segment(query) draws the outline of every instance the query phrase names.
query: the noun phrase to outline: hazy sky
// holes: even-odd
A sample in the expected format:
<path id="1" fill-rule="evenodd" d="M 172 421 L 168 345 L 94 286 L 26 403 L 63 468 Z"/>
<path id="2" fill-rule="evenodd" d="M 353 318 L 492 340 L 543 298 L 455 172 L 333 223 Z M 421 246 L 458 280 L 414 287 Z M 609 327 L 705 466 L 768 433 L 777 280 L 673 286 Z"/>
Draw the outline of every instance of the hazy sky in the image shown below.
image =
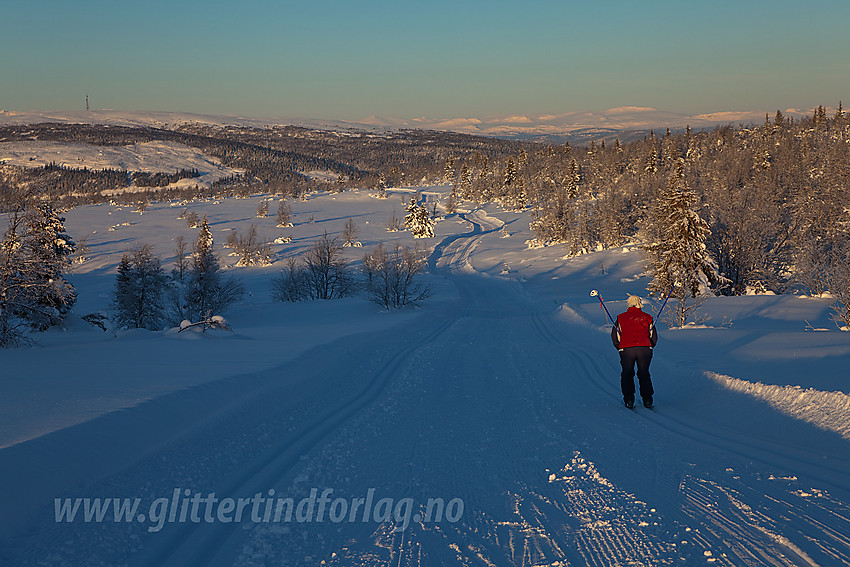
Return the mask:
<path id="1" fill-rule="evenodd" d="M 87 92 L 93 109 L 180 111 L 264 117 L 283 116 L 357 120 L 370 115 L 449 117 L 480 116 L 492 113 L 555 113 L 625 106 L 647 106 L 690 114 L 726 110 L 773 110 L 850 102 L 850 0 L 627 0 L 421 1 L 391 0 L 245 0 L 230 2 L 214 0 L 3 0 L 0 15 L 0 110 L 83 110 Z"/>

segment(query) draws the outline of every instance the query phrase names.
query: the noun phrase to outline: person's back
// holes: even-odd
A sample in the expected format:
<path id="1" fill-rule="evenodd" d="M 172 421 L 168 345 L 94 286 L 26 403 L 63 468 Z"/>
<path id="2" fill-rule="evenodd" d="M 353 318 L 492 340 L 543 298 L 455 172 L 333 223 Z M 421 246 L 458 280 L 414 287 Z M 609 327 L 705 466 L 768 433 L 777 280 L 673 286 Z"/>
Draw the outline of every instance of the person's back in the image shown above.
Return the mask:
<path id="1" fill-rule="evenodd" d="M 652 316 L 642 311 L 642 299 L 636 296 L 629 296 L 627 311 L 618 315 L 617 321 L 612 330 L 612 341 L 614 345 L 620 352 L 622 370 L 621 377 L 621 387 L 625 405 L 630 408 L 634 408 L 635 390 L 634 378 L 636 364 L 641 396 L 644 406 L 649 408 L 653 407 L 653 389 L 649 372 L 649 367 L 652 356 L 652 349 L 657 342 L 658 337 Z"/>
<path id="2" fill-rule="evenodd" d="M 620 331 L 620 337 L 618 349 L 642 346 L 643 347 L 653 347 L 652 337 L 654 329 L 652 316 L 644 312 L 638 307 L 629 307 L 627 311 L 617 316 L 617 326 Z"/>

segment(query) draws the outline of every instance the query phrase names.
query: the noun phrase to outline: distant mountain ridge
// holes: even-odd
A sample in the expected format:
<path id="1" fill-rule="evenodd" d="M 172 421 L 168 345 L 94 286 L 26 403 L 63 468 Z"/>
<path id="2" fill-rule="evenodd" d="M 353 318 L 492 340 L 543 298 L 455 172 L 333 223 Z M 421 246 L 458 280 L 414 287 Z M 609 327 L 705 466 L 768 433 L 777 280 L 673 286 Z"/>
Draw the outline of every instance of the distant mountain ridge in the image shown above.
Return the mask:
<path id="1" fill-rule="evenodd" d="M 375 130 L 380 131 L 410 129 L 447 131 L 492 137 L 553 142 L 588 143 L 593 140 L 618 138 L 627 141 L 647 135 L 649 131 L 682 130 L 689 126 L 694 129 L 702 129 L 731 124 L 758 124 L 764 121 L 765 114 L 773 115 L 776 111 L 731 111 L 690 115 L 644 107 L 629 106 L 609 109 L 601 112 L 582 111 L 557 114 L 500 114 L 462 118 L 435 118 L 423 117 L 410 119 L 388 116 L 371 116 L 359 121 L 330 120 L 301 118 L 265 118 L 173 112 L 100 110 L 63 112 L 19 112 L 0 111 L 0 125 L 51 122 L 109 124 L 125 126 L 149 126 L 172 129 L 188 124 L 206 124 L 222 126 L 267 127 L 288 125 L 327 130 Z M 791 116 L 811 115 L 812 110 L 783 109 L 784 114 Z"/>

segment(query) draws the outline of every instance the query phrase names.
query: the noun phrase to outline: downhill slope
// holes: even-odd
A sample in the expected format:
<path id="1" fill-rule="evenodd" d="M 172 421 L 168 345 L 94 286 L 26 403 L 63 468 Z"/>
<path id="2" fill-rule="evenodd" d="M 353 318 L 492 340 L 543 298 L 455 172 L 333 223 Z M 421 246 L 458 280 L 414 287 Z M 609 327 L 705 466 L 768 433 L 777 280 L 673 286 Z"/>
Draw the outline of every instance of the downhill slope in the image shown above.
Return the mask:
<path id="1" fill-rule="evenodd" d="M 289 362 L 201 384 L 3 449 L 0 456 L 18 478 L 4 476 L 4 498 L 15 492 L 20 522 L 0 537 L 0 562 L 4 565 L 522 565 L 850 565 L 850 453 L 845 436 L 784 414 L 764 401 L 725 387 L 658 347 L 653 369 L 657 409 L 626 411 L 620 401 L 617 360 L 603 329 L 587 321 L 586 287 L 563 285 L 557 297 L 530 293 L 514 278 L 486 275 L 483 242 L 505 231 L 505 222 L 477 211 L 463 216 L 470 230 L 444 236 L 430 256 L 431 273 L 456 289 L 455 299 L 438 302 L 388 331 L 368 330 L 318 345 Z M 296 502 L 330 489 L 329 499 L 392 499 L 387 523 L 352 515 L 332 522 L 329 504 L 323 520 L 278 522 L 249 520 L 248 504 L 242 522 L 169 521 L 153 532 L 150 522 L 55 523 L 54 496 L 139 497 L 143 514 L 156 498 L 215 493 L 218 497 L 289 496 Z M 439 522 L 424 519 L 429 498 L 455 503 Z M 56 477 L 66 474 L 79 480 L 56 494 Z M 398 506 L 406 498 L 419 519 Z"/>

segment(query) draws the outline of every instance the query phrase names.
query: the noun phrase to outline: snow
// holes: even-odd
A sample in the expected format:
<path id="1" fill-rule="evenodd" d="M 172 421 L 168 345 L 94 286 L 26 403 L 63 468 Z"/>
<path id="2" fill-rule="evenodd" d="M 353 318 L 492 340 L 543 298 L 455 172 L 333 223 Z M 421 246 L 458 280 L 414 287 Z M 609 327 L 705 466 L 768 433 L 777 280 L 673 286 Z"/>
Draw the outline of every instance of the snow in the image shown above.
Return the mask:
<path id="1" fill-rule="evenodd" d="M 322 234 L 340 235 L 348 218 L 354 219 L 363 248 L 344 249 L 353 263 L 380 241 L 414 245 L 410 232 L 385 230 L 394 209 L 399 218 L 414 188 L 404 188 L 381 200 L 363 189 L 291 201 L 293 227 L 279 229 L 273 216 L 255 217 L 261 197 L 151 204 L 144 213 L 107 204 L 77 208 L 66 213 L 68 233 L 78 242 L 88 235 L 89 258 L 70 275 L 80 297 L 64 327 L 39 334 L 34 348 L 0 351 L 0 562 L 4 565 L 542 565 L 837 565 L 850 563 L 850 387 L 847 382 L 850 338 L 829 321 L 829 299 L 786 295 L 711 298 L 703 307 L 711 319 L 696 328 L 662 329 L 652 365 L 656 410 L 626 411 L 619 398 L 619 364 L 599 301 L 588 292 L 596 288 L 613 314 L 624 310 L 628 293 L 646 296 L 647 274 L 635 244 L 566 259 L 560 245 L 528 249 L 530 213 L 505 212 L 497 206 L 470 207 L 435 224 L 435 238 L 422 239 L 431 249 L 427 279 L 435 293 L 418 308 L 388 313 L 362 298 L 289 304 L 271 301 L 271 277 Z M 174 238 L 181 233 L 191 244 L 198 234 L 177 217 L 185 208 L 207 217 L 226 273 L 240 278 L 249 293 L 224 316 L 233 332 L 102 331 L 81 320 L 84 314 L 107 311 L 118 262 L 126 249 L 149 242 L 168 267 L 174 260 Z M 138 498 L 145 521 L 115 522 L 55 521 L 55 498 Z M 324 521 L 263 522 L 251 520 L 251 498 L 289 497 L 296 505 L 331 488 Z M 275 264 L 265 267 L 239 267 L 220 249 L 229 230 L 245 231 L 252 223 L 273 246 Z M 192 522 L 190 495 L 245 501 L 241 522 L 219 509 L 229 521 Z M 328 513 L 370 495 L 383 506 L 370 510 L 388 522 L 348 521 Z M 424 521 L 428 499 L 464 504 L 458 518 Z M 157 530 L 153 502 L 167 503 L 187 497 Z M 448 187 L 429 187 L 423 193 L 430 205 L 448 195 Z"/>
<path id="2" fill-rule="evenodd" d="M 787 386 L 766 385 L 759 382 L 754 383 L 711 372 L 706 372 L 707 376 L 730 390 L 742 392 L 765 401 L 783 413 L 814 424 L 823 429 L 836 432 L 844 438 L 850 440 L 850 396 L 842 392 L 826 392 L 810 388 L 803 389 L 799 386 Z"/>

